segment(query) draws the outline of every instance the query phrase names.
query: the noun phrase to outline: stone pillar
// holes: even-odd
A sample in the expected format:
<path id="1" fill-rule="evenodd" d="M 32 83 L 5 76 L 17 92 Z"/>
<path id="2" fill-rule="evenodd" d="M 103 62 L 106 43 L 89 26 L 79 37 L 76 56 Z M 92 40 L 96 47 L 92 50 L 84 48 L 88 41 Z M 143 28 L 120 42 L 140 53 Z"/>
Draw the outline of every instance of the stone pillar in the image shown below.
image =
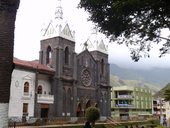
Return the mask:
<path id="1" fill-rule="evenodd" d="M 57 112 L 57 115 L 55 116 L 60 117 L 62 116 L 63 100 L 63 83 L 60 78 L 62 74 L 63 70 L 63 50 L 60 46 L 58 49 L 57 60 L 56 58 L 56 63 L 58 63 L 58 67 L 57 65 L 56 70 L 57 68 L 56 73 L 56 86 L 55 84 L 56 88 L 56 97 L 55 95 L 56 100 L 56 104 L 55 108 Z"/>
<path id="2" fill-rule="evenodd" d="M 42 64 L 43 64 L 43 51 L 41 49 L 39 52 L 39 63 Z"/>
<path id="3" fill-rule="evenodd" d="M 72 110 L 73 108 L 72 113 L 73 111 L 72 116 L 72 117 L 76 117 L 77 115 L 76 116 L 77 104 L 77 57 L 76 59 L 77 54 L 76 53 L 72 54 L 74 55 L 73 60 L 74 58 L 73 67 L 73 80 L 74 78 L 73 87 L 73 103 Z"/>

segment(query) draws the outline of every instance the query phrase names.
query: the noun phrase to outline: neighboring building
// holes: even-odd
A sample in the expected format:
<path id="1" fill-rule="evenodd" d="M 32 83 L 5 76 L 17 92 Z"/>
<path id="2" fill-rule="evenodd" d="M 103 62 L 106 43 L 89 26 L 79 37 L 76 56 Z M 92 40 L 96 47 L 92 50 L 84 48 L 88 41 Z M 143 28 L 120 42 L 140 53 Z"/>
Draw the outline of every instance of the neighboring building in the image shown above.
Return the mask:
<path id="1" fill-rule="evenodd" d="M 129 86 L 126 85 L 122 86 L 118 86 L 112 87 L 112 92 L 111 96 L 112 101 L 111 105 L 112 111 L 112 117 L 116 119 L 126 120 L 129 119 L 143 119 L 144 117 L 152 115 L 152 94 L 150 89 L 141 87 L 133 86 Z"/>
<path id="2" fill-rule="evenodd" d="M 159 120 L 160 118 L 160 123 L 163 124 L 163 119 L 166 118 L 168 124 L 169 124 L 170 114 L 170 102 L 169 101 L 165 101 L 164 98 L 162 98 L 158 96 L 158 97 L 154 99 L 153 103 L 154 105 L 154 110 L 153 108 L 154 112 L 154 116 L 156 116 Z"/>
<path id="3" fill-rule="evenodd" d="M 65 117 L 83 117 L 84 115 L 85 109 L 91 106 L 94 106 L 100 109 L 100 115 L 106 117 L 111 115 L 110 109 L 111 109 L 110 89 L 111 91 L 110 82 L 110 73 L 108 59 L 107 49 L 103 41 L 103 40 L 94 39 L 89 38 L 85 44 L 84 50 L 80 54 L 75 53 L 75 42 L 74 31 L 71 30 L 68 24 L 64 24 L 62 16 L 63 15 L 62 8 L 60 4 L 56 4 L 59 5 L 56 9 L 55 15 L 55 19 L 48 24 L 47 27 L 42 30 L 43 36 L 41 43 L 41 48 L 39 54 L 39 62 L 35 61 L 25 61 L 14 58 L 15 68 L 12 75 L 11 91 L 9 109 L 9 117 L 35 117 L 42 118 Z M 97 33 L 93 33 L 92 36 L 93 37 L 97 35 Z"/>
<path id="4" fill-rule="evenodd" d="M 170 127 L 170 101 L 165 101 L 164 98 L 162 98 L 158 96 L 158 97 L 154 99 L 154 115 L 159 119 L 161 124 L 163 125 L 164 119 L 165 118 L 166 119 L 167 127 Z"/>
<path id="5" fill-rule="evenodd" d="M 167 126 L 170 127 L 170 101 L 167 101 L 165 104 L 166 108 L 166 112 L 165 116 L 167 121 Z"/>
<path id="6" fill-rule="evenodd" d="M 10 94 L 9 111 L 9 117 L 20 117 L 18 118 L 27 117 L 34 117 L 35 109 L 35 104 L 37 103 L 41 105 L 42 105 L 40 109 L 36 109 L 40 111 L 41 111 L 41 117 L 45 117 L 47 113 L 48 109 L 54 102 L 54 95 L 51 95 L 52 92 L 51 87 L 51 81 L 50 79 L 54 76 L 55 72 L 54 70 L 44 65 L 38 64 L 37 62 L 29 61 L 31 62 L 21 60 L 14 58 L 15 68 L 13 71 L 12 75 L 11 88 Z"/>
<path id="7" fill-rule="evenodd" d="M 165 116 L 166 114 L 166 108 L 167 106 L 165 101 L 164 98 L 162 98 L 158 97 L 158 98 L 153 100 L 153 114 L 156 116 L 160 117 L 160 115 L 161 115 Z"/>

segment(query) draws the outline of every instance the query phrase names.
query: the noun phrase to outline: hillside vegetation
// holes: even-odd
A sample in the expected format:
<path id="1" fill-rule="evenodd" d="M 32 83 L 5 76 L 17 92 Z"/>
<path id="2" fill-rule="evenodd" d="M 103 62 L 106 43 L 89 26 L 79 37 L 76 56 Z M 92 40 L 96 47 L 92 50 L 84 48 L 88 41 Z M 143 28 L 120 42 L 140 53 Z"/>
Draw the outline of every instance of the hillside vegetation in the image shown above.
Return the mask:
<path id="1" fill-rule="evenodd" d="M 158 86 L 153 85 L 148 83 L 144 83 L 140 81 L 136 80 L 123 80 L 121 79 L 117 76 L 115 76 L 111 74 L 110 77 L 110 82 L 111 86 L 119 86 L 128 85 L 129 86 L 133 85 L 137 86 L 146 87 L 150 89 L 154 92 L 158 92 L 161 88 Z"/>
<path id="2" fill-rule="evenodd" d="M 114 64 L 110 64 L 111 82 L 112 85 L 117 84 L 115 85 L 124 84 L 122 83 L 130 84 L 145 85 L 150 87 L 151 88 L 158 90 L 164 87 L 169 83 L 170 83 L 170 77 L 169 79 L 170 73 L 170 69 L 166 68 L 154 68 L 145 70 L 143 69 L 121 68 Z M 113 83 L 114 80 L 117 83 Z"/>

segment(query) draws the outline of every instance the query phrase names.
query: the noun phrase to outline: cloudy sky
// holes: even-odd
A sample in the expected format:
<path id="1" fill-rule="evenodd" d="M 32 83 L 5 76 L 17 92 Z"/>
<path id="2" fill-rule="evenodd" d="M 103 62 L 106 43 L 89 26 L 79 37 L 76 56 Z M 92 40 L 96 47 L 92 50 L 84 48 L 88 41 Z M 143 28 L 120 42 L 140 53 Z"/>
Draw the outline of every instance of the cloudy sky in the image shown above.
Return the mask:
<path id="1" fill-rule="evenodd" d="M 55 9 L 57 6 L 57 0 L 22 0 L 20 3 L 20 7 L 17 13 L 15 35 L 14 56 L 20 59 L 27 60 L 31 60 L 38 59 L 39 57 L 41 34 L 40 32 L 44 24 L 47 24 L 50 20 L 54 18 Z M 126 47 L 122 45 L 117 45 L 114 43 L 109 43 L 108 51 L 109 55 L 109 59 L 110 63 L 114 63 L 122 67 L 134 67 L 138 68 L 138 67 L 142 68 L 159 67 L 170 67 L 170 55 L 167 55 L 161 59 L 158 57 L 159 55 L 158 47 L 156 50 L 156 48 L 152 49 L 150 58 L 143 58 L 138 61 L 140 62 L 133 62 L 130 57 L 130 53 L 127 47 Z M 83 44 L 91 34 L 91 28 L 93 27 L 92 23 L 87 21 L 88 15 L 84 10 L 76 8 L 79 2 L 79 0 L 62 0 L 63 14 L 64 22 L 67 22 L 70 26 L 71 29 L 75 30 L 76 42 L 76 50 L 78 53 L 82 46 L 81 44 Z M 105 41 L 107 44 L 107 39 L 105 39 L 103 35 L 102 37 Z"/>

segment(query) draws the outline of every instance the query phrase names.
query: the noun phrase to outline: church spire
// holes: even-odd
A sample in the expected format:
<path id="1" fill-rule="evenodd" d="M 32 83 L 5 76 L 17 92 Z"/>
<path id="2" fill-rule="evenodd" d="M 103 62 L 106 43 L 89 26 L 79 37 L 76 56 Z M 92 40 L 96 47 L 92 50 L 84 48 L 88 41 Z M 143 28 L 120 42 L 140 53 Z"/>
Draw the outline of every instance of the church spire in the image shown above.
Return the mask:
<path id="1" fill-rule="evenodd" d="M 60 0 L 56 0 L 56 4 L 55 15 L 54 15 L 52 20 L 48 23 L 47 27 L 42 29 L 43 40 L 46 39 L 52 38 L 55 37 L 60 37 L 64 38 L 68 40 L 75 41 L 75 36 L 74 36 L 75 34 L 73 30 L 72 32 L 68 24 L 66 23 L 64 23 L 63 16 L 62 4 L 61 5 L 62 1 Z"/>
<path id="2" fill-rule="evenodd" d="M 102 40 L 102 35 L 98 32 L 98 28 L 95 24 L 94 27 L 90 30 L 92 31 L 91 35 L 88 39 L 84 44 L 83 50 L 88 49 L 90 51 L 99 51 L 103 53 L 108 54 L 108 46 L 105 44 L 103 38 Z"/>
<path id="3" fill-rule="evenodd" d="M 57 0 L 57 5 L 55 13 L 55 19 L 63 19 L 63 11 L 61 5 L 61 0 Z"/>

